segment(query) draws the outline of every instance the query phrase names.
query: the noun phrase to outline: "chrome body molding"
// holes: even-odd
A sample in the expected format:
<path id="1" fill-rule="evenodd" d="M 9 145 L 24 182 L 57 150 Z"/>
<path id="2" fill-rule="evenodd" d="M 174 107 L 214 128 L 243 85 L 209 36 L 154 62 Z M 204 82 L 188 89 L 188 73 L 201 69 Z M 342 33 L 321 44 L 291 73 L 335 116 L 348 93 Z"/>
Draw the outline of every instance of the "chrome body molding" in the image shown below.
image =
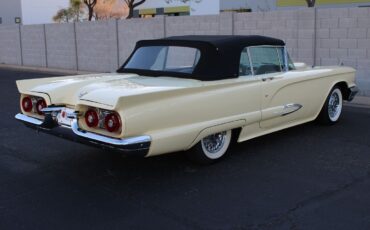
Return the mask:
<path id="1" fill-rule="evenodd" d="M 49 110 L 50 114 L 46 113 L 45 119 L 43 121 L 23 114 L 18 114 L 14 117 L 23 123 L 28 127 L 43 132 L 67 139 L 77 142 L 85 144 L 91 145 L 105 149 L 113 150 L 124 153 L 128 155 L 139 156 L 146 156 L 149 150 L 151 142 L 151 137 L 146 135 L 142 136 L 131 137 L 120 139 L 101 135 L 86 131 L 79 128 L 78 124 L 78 120 L 75 116 L 72 120 L 71 126 L 59 125 L 55 119 L 50 113 L 58 111 L 56 110 Z"/>
<path id="2" fill-rule="evenodd" d="M 295 103 L 290 103 L 292 104 L 288 104 L 284 105 L 283 114 L 282 112 L 281 116 L 285 116 L 293 113 L 301 109 L 303 106 L 299 104 Z"/>

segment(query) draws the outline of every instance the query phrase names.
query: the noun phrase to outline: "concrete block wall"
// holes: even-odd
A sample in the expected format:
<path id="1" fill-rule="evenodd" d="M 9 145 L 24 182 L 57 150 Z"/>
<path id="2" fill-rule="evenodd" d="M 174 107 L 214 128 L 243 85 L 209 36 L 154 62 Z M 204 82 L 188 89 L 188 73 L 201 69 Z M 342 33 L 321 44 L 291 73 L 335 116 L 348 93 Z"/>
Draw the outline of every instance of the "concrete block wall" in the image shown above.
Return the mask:
<path id="1" fill-rule="evenodd" d="M 103 21 L 87 22 L 80 23 L 76 23 L 76 44 L 77 42 L 78 68 L 80 70 L 87 71 L 112 72 L 116 70 L 118 66 L 117 29 L 117 24 L 116 20 L 107 20 Z"/>
<path id="2" fill-rule="evenodd" d="M 74 27 L 74 24 L 49 24 L 45 26 L 46 40 L 48 67 L 53 68 L 64 69 L 77 70 L 77 57 Z"/>
<path id="3" fill-rule="evenodd" d="M 22 65 L 21 49 L 20 34 L 20 27 L 17 25 L 12 25 L 10 26 L 1 26 L 0 33 L 0 62 L 1 64 L 5 64 Z"/>
<path id="4" fill-rule="evenodd" d="M 342 63 L 357 69 L 357 79 L 363 95 L 370 95 L 370 8 L 335 8 L 333 9 L 307 9 L 253 13 L 223 13 L 219 15 L 167 17 L 160 16 L 155 18 L 149 19 L 114 20 L 68 24 L 35 25 L 29 26 L 0 26 L 0 63 L 33 66 L 103 72 L 115 71 L 129 56 L 138 40 L 159 38 L 168 36 L 187 35 L 232 35 L 248 35 L 255 34 L 276 37 L 282 39 L 286 42 L 290 55 L 295 62 L 304 62 L 310 65 L 337 65 Z"/>
<path id="5" fill-rule="evenodd" d="M 29 66 L 46 67 L 47 65 L 46 55 L 45 34 L 44 29 L 45 29 L 44 25 L 28 25 L 26 26 L 22 26 L 21 29 L 22 52 L 23 65 Z"/>
<path id="6" fill-rule="evenodd" d="M 317 65 L 335 65 L 342 64 L 346 66 L 350 66 L 357 69 L 357 81 L 363 95 L 370 95 L 370 9 L 366 8 L 335 8 L 331 9 L 317 9 L 317 19 L 316 24 L 317 30 L 316 39 L 317 37 L 316 55 L 315 57 Z"/>
<path id="7" fill-rule="evenodd" d="M 165 26 L 164 22 L 165 18 L 162 16 L 147 20 L 149 19 L 140 19 L 122 20 L 118 21 L 118 35 L 119 65 L 121 66 L 129 56 L 135 47 L 137 41 L 147 39 L 152 39 L 161 38 L 165 37 Z"/>
<path id="8" fill-rule="evenodd" d="M 315 12 L 309 9 L 303 9 L 305 10 L 289 11 L 277 11 L 271 12 L 245 13 L 235 14 L 234 29 L 236 35 L 261 35 L 279 38 L 285 41 L 292 59 L 302 61 L 310 65 L 314 65 L 314 48 Z"/>
<path id="9" fill-rule="evenodd" d="M 292 11 L 275 11 L 277 12 L 266 13 L 262 12 L 250 13 L 245 13 L 235 14 L 234 29 L 236 35 L 261 35 L 270 36 L 282 39 L 286 41 L 289 48 L 289 53 L 294 59 L 298 57 L 298 29 L 297 31 L 298 23 L 298 17 L 296 12 Z"/>
<path id="10" fill-rule="evenodd" d="M 220 15 L 196 16 L 192 16 L 166 17 L 165 22 L 165 30 L 166 36 L 192 35 L 229 35 L 233 34 L 233 13 L 225 13 Z"/>
<path id="11" fill-rule="evenodd" d="M 316 14 L 315 10 L 309 9 L 297 10 L 298 22 L 298 49 L 297 47 L 298 53 L 297 60 L 303 62 L 307 63 L 309 65 L 315 65 L 315 58 L 314 60 L 315 52 L 315 22 Z"/>

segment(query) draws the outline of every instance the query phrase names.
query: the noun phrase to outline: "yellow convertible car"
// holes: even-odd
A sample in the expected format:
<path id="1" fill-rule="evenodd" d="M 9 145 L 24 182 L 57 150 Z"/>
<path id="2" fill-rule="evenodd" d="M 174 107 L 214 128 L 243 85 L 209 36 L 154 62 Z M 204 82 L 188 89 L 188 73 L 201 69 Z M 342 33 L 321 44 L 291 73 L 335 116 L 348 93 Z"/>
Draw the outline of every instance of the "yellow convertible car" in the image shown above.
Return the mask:
<path id="1" fill-rule="evenodd" d="M 353 68 L 337 66 L 312 68 L 302 64 L 293 63 L 282 40 L 260 36 L 180 36 L 161 39 L 139 41 L 130 57 L 116 73 L 108 73 L 16 81 L 20 94 L 20 113 L 16 115 L 16 119 L 37 130 L 82 143 L 120 152 L 130 155 L 151 156 L 186 150 L 190 158 L 201 163 L 211 163 L 225 156 L 232 142 L 242 142 L 266 134 L 315 120 L 331 125 L 339 121 L 342 112 L 343 100 L 352 100 L 358 91 L 355 82 L 355 72 Z"/>

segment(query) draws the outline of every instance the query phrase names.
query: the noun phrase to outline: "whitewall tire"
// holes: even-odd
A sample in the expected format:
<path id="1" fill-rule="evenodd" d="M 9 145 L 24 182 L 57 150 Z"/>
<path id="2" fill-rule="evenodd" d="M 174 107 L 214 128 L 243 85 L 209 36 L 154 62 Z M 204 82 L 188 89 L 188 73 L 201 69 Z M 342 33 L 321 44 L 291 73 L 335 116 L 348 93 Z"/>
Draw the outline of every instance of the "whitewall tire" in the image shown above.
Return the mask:
<path id="1" fill-rule="evenodd" d="M 337 86 L 335 86 L 331 91 L 328 96 L 322 109 L 318 118 L 318 119 L 321 123 L 330 125 L 334 124 L 338 122 L 342 114 L 343 104 L 343 95 L 341 89 Z"/>
<path id="2" fill-rule="evenodd" d="M 188 152 L 188 157 L 193 161 L 197 163 L 204 164 L 209 164 L 213 163 L 222 158 L 226 155 L 230 146 L 232 142 L 233 134 L 232 130 L 229 130 L 218 133 L 210 135 L 204 138 L 195 146 Z"/>
<path id="3" fill-rule="evenodd" d="M 333 122 L 337 122 L 339 119 L 342 112 L 343 102 L 343 97 L 340 89 L 339 88 L 335 88 L 331 93 L 329 97 L 328 110 L 329 119 Z"/>

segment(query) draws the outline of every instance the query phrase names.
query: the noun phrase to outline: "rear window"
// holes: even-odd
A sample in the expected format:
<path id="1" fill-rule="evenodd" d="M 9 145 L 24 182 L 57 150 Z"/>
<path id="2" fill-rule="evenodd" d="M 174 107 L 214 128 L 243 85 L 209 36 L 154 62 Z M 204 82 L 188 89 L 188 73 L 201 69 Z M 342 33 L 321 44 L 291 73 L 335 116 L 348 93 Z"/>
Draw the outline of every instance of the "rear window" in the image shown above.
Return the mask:
<path id="1" fill-rule="evenodd" d="M 197 48 L 174 46 L 150 46 L 137 49 L 124 68 L 127 69 L 135 69 L 156 71 L 171 72 L 185 73 L 192 74 L 195 68 L 199 61 L 200 57 L 200 52 Z"/>

